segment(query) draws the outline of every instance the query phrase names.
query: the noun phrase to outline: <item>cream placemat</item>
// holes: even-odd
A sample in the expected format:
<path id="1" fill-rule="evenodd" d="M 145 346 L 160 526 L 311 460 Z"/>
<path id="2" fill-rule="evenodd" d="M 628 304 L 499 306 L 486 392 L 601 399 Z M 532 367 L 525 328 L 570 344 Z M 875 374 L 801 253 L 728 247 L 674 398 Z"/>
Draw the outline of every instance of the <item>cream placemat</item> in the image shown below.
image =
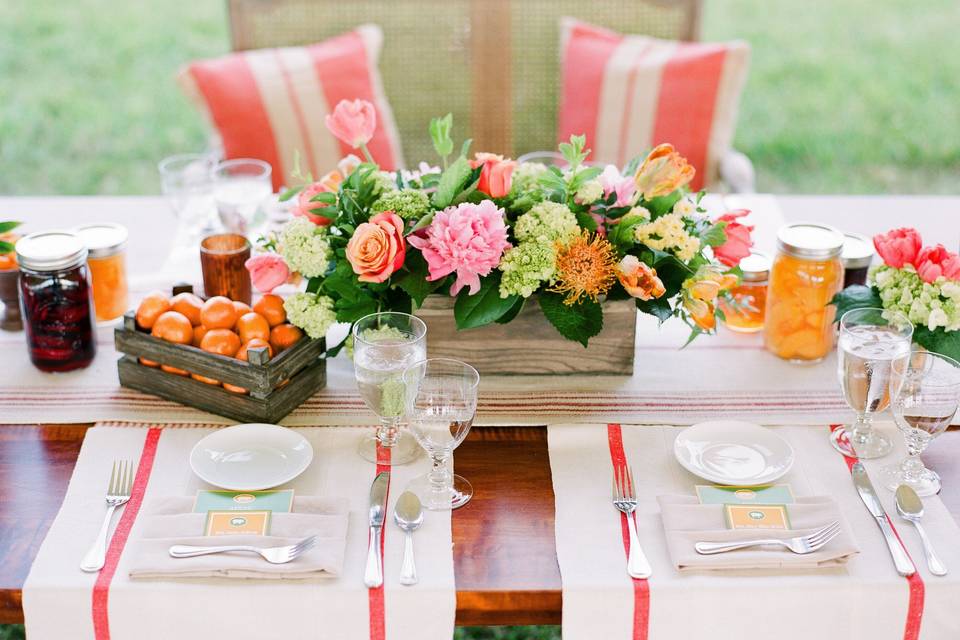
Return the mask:
<path id="1" fill-rule="evenodd" d="M 343 576 L 314 580 L 130 580 L 128 547 L 121 555 L 106 596 L 96 574 L 83 573 L 77 565 L 97 534 L 105 509 L 103 497 L 114 458 L 138 459 L 152 438 L 156 450 L 144 497 L 148 501 L 156 497 L 189 495 L 206 486 L 189 470 L 188 455 L 193 445 L 212 429 L 165 427 L 158 434 L 142 427 L 97 426 L 88 431 L 63 504 L 35 560 L 23 592 L 27 635 L 33 640 L 54 640 L 110 637 L 117 640 L 234 638 L 238 639 L 289 638 L 370 639 L 374 598 L 362 582 L 367 549 L 368 494 L 376 467 L 358 457 L 355 448 L 365 428 L 302 428 L 297 431 L 310 441 L 316 458 L 303 474 L 287 486 L 302 495 L 346 497 L 350 511 Z M 410 587 L 398 584 L 403 542 L 401 531 L 389 520 L 385 529 L 385 588 L 383 594 L 386 638 L 448 639 L 452 636 L 456 604 L 450 513 L 427 512 L 422 528 L 416 534 L 419 585 Z M 427 460 L 421 459 L 415 463 L 394 468 L 390 494 L 390 512 L 408 480 L 428 470 Z M 128 540 L 135 540 L 142 522 L 135 520 Z M 103 636 L 103 624 L 108 624 L 109 636 Z M 101 633 L 94 636 L 94 619 Z"/>
<path id="2" fill-rule="evenodd" d="M 673 441 L 681 428 L 661 426 L 627 426 L 611 429 L 605 424 L 577 425 L 550 425 L 548 442 L 556 504 L 556 544 L 563 585 L 563 640 L 662 638 L 758 639 L 805 640 L 812 638 L 860 639 L 903 638 L 910 593 L 908 582 L 896 573 L 880 532 L 857 495 L 843 457 L 830 447 L 827 428 L 781 427 L 775 429 L 795 450 L 795 466 L 781 481 L 789 484 L 797 496 L 830 495 L 838 502 L 861 552 L 842 567 L 799 571 L 766 570 L 677 572 L 668 554 L 656 496 L 667 494 L 691 494 L 696 484 L 707 484 L 681 468 L 672 455 Z M 927 571 L 916 532 L 896 516 L 893 494 L 880 486 L 880 468 L 903 455 L 902 436 L 890 433 L 899 449 L 887 459 L 865 463 L 884 504 L 919 569 L 926 590 L 920 637 L 926 640 L 960 638 L 960 620 L 954 612 L 960 593 L 960 530 L 938 497 L 925 499 L 925 526 L 952 574 L 936 578 Z M 636 520 L 640 542 L 653 567 L 650 580 L 633 582 L 626 574 L 621 518 L 610 502 L 612 469 L 611 442 L 619 435 L 625 460 L 632 467 L 640 499 Z M 633 634 L 643 624 L 648 635 Z"/>

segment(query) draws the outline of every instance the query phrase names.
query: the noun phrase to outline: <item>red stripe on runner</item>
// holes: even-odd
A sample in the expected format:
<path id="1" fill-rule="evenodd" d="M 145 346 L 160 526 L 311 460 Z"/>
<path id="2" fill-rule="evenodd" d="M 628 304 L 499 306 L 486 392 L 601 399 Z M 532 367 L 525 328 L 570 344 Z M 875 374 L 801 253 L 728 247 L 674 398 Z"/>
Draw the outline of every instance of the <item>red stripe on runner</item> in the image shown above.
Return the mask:
<path id="1" fill-rule="evenodd" d="M 380 587 L 368 589 L 370 640 L 385 640 L 386 636 L 385 629 L 385 604 L 384 591 L 385 587 L 382 583 Z M 378 441 L 377 446 L 377 462 L 375 474 L 391 471 L 391 449 L 382 447 Z M 382 528 L 380 553 L 382 564 L 384 561 L 384 553 L 386 532 L 387 526 Z M 387 484 L 387 500 L 389 500 L 389 494 L 390 482 Z"/>
<path id="2" fill-rule="evenodd" d="M 151 473 L 160 436 L 162 432 L 162 428 L 150 428 L 147 432 L 131 492 L 130 499 L 123 508 L 123 512 L 107 550 L 104 566 L 99 573 L 92 592 L 92 614 L 95 640 L 110 640 L 109 616 L 108 603 L 110 586 L 131 530 L 138 514 Z"/>
<path id="3" fill-rule="evenodd" d="M 648 579 L 631 578 L 634 592 L 633 640 L 647 640 L 649 629 L 650 592 Z M 628 467 L 622 441 L 622 432 L 620 424 L 608 424 L 607 428 L 610 453 L 613 466 L 615 470 L 624 470 Z M 629 532 L 626 514 L 620 513 L 621 519 L 621 528 L 625 557 L 629 557 Z M 634 519 L 634 524 L 636 524 L 635 514 L 630 514 Z"/>
<path id="4" fill-rule="evenodd" d="M 909 589 L 908 609 L 903 636 L 904 640 L 918 640 L 922 621 L 925 595 L 925 585 L 918 571 L 907 578 Z M 850 471 L 857 462 L 858 458 L 841 453 Z M 886 518 L 895 535 L 909 557 L 909 554 L 888 514 Z M 844 427 L 838 424 L 831 424 L 830 429 L 831 433 Z"/>

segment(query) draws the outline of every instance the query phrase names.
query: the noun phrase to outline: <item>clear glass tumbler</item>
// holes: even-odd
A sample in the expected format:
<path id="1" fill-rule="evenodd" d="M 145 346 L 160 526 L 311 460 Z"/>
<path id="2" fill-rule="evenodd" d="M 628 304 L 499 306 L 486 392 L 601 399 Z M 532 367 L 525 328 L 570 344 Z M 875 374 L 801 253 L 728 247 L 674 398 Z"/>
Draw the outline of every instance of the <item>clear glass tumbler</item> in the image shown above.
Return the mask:
<path id="1" fill-rule="evenodd" d="M 220 162 L 213 171 L 214 185 L 214 200 L 221 223 L 226 230 L 233 233 L 247 234 L 266 218 L 261 206 L 273 193 L 270 163 L 248 157 Z"/>
<path id="2" fill-rule="evenodd" d="M 425 507 L 434 510 L 446 510 L 455 509 L 467 503 L 473 495 L 473 488 L 466 479 L 453 473 L 450 466 L 453 451 L 467 436 L 475 416 L 478 396 L 479 374 L 473 367 L 460 361 L 443 358 L 433 358 L 414 364 L 404 374 L 404 385 L 407 391 L 407 409 L 410 431 L 432 460 L 432 468 L 428 473 L 412 480 L 406 488 L 418 496 Z"/>
<path id="3" fill-rule="evenodd" d="M 902 313 L 875 308 L 863 308 L 849 311 L 840 319 L 840 335 L 837 348 L 838 376 L 846 402 L 857 414 L 853 425 L 833 431 L 832 440 L 834 447 L 846 454 L 852 448 L 857 457 L 865 459 L 877 458 L 887 454 L 893 448 L 890 439 L 872 428 L 873 415 L 886 409 L 890 403 L 890 380 L 894 365 L 910 360 L 913 325 Z"/>
<path id="4" fill-rule="evenodd" d="M 187 230 L 193 241 L 214 231 L 214 217 L 216 209 L 213 198 L 213 171 L 216 165 L 216 160 L 212 155 L 191 153 L 170 156 L 161 161 L 158 166 L 161 180 L 161 192 L 168 200 L 172 209 L 180 222 Z"/>
<path id="5" fill-rule="evenodd" d="M 410 365 L 426 358 L 426 326 L 422 320 L 412 315 L 396 312 L 382 312 L 363 317 L 354 324 L 352 335 L 354 343 L 354 368 L 359 391 L 368 408 L 378 416 L 381 424 L 374 435 L 361 442 L 359 454 L 368 461 L 396 465 L 408 463 L 417 457 L 419 449 L 411 436 L 400 429 L 405 410 L 406 398 L 403 374 Z M 389 453 L 389 457 L 378 456 L 378 444 Z"/>

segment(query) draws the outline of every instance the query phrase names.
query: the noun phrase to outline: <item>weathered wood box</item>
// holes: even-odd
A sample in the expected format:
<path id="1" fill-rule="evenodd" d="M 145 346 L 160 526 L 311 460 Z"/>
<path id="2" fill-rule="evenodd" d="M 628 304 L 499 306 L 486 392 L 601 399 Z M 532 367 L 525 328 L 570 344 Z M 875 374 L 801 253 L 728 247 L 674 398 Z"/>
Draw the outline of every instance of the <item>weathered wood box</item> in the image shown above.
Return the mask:
<path id="1" fill-rule="evenodd" d="M 118 361 L 119 378 L 122 385 L 243 422 L 276 423 L 326 384 L 325 341 L 304 338 L 271 359 L 266 348 L 253 348 L 248 351 L 248 362 L 204 351 L 196 347 L 167 342 L 137 329 L 134 312 L 128 312 L 124 317 L 123 325 L 115 330 L 115 347 L 125 355 Z M 235 393 L 220 387 L 139 363 L 140 357 L 224 382 L 248 390 L 247 394 Z"/>
<path id="2" fill-rule="evenodd" d="M 534 295 L 528 300 L 520 314 L 507 324 L 494 324 L 474 329 L 457 331 L 453 311 L 454 299 L 448 296 L 433 295 L 426 298 L 422 307 L 414 313 L 427 324 L 427 350 L 429 357 L 450 357 L 470 363 L 482 374 L 521 375 L 588 374 L 633 375 L 637 310 L 633 299 L 604 302 L 604 326 L 600 334 L 590 339 L 588 348 L 562 337 L 544 316 Z"/>

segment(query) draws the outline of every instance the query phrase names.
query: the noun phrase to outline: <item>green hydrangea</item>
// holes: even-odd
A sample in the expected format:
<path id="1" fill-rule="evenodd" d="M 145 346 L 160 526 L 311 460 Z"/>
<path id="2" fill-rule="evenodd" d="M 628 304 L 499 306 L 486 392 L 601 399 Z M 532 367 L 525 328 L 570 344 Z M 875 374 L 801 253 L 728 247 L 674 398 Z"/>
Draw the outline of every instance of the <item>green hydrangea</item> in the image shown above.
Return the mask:
<path id="1" fill-rule="evenodd" d="M 374 172 L 372 176 L 374 181 L 376 184 L 376 191 L 382 194 L 385 194 L 397 190 L 396 175 L 392 172 L 378 171 L 380 172 Z"/>
<path id="2" fill-rule="evenodd" d="M 371 207 L 374 214 L 386 211 L 392 211 L 405 220 L 418 220 L 430 211 L 430 202 L 428 196 L 421 191 L 414 189 L 405 189 L 397 191 L 390 191 L 383 194 Z"/>
<path id="3" fill-rule="evenodd" d="M 947 331 L 960 331 L 960 283 L 941 277 L 933 283 L 925 283 L 911 266 L 906 266 L 902 269 L 895 269 L 886 265 L 880 265 L 872 270 L 870 276 L 872 283 L 876 286 L 885 309 L 899 311 L 907 316 L 912 323 L 925 326 L 931 331 L 941 328 Z"/>
<path id="4" fill-rule="evenodd" d="M 332 255 L 327 236 L 327 227 L 319 226 L 302 217 L 296 217 L 285 226 L 280 237 L 280 252 L 290 269 L 299 273 L 306 277 L 314 277 L 326 274 Z"/>
<path id="5" fill-rule="evenodd" d="M 579 233 L 579 227 L 575 216 L 566 205 L 549 201 L 544 201 L 535 205 L 527 212 L 518 217 L 514 227 L 514 234 L 518 241 L 522 242 L 533 241 L 551 245 L 558 241 L 565 242 L 575 235 Z"/>
<path id="6" fill-rule="evenodd" d="M 498 267 L 503 273 L 499 290 L 501 298 L 506 298 L 512 295 L 519 295 L 525 298 L 531 295 L 545 282 L 550 281 L 554 278 L 556 257 L 554 245 L 548 242 L 528 241 L 506 251 Z"/>
<path id="7" fill-rule="evenodd" d="M 590 180 L 582 184 L 576 192 L 574 196 L 574 201 L 581 205 L 591 204 L 602 198 L 604 193 L 603 185 L 600 181 L 596 180 Z"/>
<path id="8" fill-rule="evenodd" d="M 296 293 L 285 300 L 284 306 L 289 322 L 304 330 L 309 337 L 316 339 L 323 338 L 330 327 L 336 320 L 336 314 L 333 300 L 326 296 L 321 296 L 311 293 Z"/>
<path id="9" fill-rule="evenodd" d="M 524 162 L 517 165 L 514 170 L 511 177 L 511 194 L 516 194 L 533 189 L 538 189 L 538 181 L 540 176 L 547 171 L 547 165 L 536 162 Z"/>

